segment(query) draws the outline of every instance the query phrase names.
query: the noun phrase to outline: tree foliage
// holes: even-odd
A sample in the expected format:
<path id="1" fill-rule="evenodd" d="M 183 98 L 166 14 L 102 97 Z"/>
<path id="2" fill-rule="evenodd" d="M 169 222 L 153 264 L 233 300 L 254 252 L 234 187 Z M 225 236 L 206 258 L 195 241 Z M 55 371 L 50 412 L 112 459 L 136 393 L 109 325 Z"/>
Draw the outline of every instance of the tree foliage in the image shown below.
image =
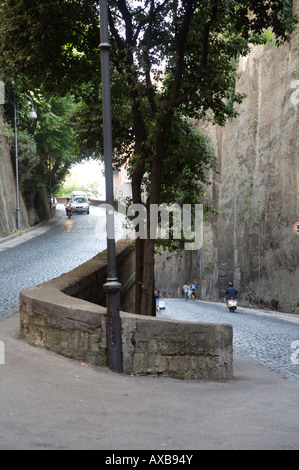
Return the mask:
<path id="1" fill-rule="evenodd" d="M 55 94 L 59 91 L 64 94 L 69 92 L 71 88 L 75 90 L 78 83 L 89 81 L 99 57 L 98 17 L 95 11 L 93 1 L 75 0 L 70 1 L 66 0 L 21 0 L 1 0 L 0 29 L 1 45 L 0 66 L 3 80 L 14 78 L 19 86 L 25 90 L 40 89 L 41 83 L 46 84 L 47 90 Z"/>
<path id="2" fill-rule="evenodd" d="M 19 183 L 21 192 L 25 192 L 26 188 L 29 186 L 34 174 L 35 170 L 39 163 L 39 157 L 35 140 L 31 133 L 26 129 L 18 131 L 18 164 L 20 172 L 19 177 Z M 11 126 L 6 123 L 2 123 L 3 128 L 3 132 L 8 142 L 11 146 L 13 155 L 15 158 L 15 134 L 12 126 Z M 13 161 L 15 164 L 15 160 L 13 157 Z"/>
<path id="3" fill-rule="evenodd" d="M 19 166 L 19 175 L 20 189 L 24 196 L 28 193 L 32 193 L 46 188 L 50 191 L 50 178 L 52 193 L 60 184 L 70 167 L 78 158 L 75 153 L 74 138 L 74 131 L 70 125 L 69 118 L 74 106 L 74 100 L 69 94 L 65 97 L 45 96 L 38 92 L 34 95 L 20 92 L 17 97 L 12 84 L 7 89 L 7 97 L 4 109 L 5 122 L 4 127 L 6 137 L 11 146 L 12 158 L 15 154 L 15 137 L 14 130 L 15 126 L 14 103 L 16 98 Z M 34 104 L 38 117 L 37 121 L 30 121 L 28 114 L 31 107 L 32 99 L 34 99 Z"/>
<path id="4" fill-rule="evenodd" d="M 78 159 L 74 149 L 75 132 L 69 124 L 69 117 L 74 106 L 74 100 L 69 94 L 64 97 L 59 97 L 49 96 L 46 98 L 39 96 L 39 100 L 37 104 L 38 118 L 38 122 L 35 134 L 35 138 L 40 159 L 38 173 L 43 182 L 48 188 L 51 183 L 52 193 L 58 187 L 65 177 L 69 169 Z"/>

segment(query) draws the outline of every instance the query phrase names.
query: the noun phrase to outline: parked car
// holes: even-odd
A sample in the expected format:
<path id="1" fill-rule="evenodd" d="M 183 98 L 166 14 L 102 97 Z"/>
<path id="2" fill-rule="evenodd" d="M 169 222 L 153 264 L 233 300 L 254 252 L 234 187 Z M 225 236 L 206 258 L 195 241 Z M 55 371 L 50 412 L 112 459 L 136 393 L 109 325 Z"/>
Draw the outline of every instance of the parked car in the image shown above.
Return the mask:
<path id="1" fill-rule="evenodd" d="M 78 196 L 80 195 L 72 197 L 72 201 L 73 213 L 84 213 L 89 214 L 89 201 L 87 197 L 85 196 Z"/>

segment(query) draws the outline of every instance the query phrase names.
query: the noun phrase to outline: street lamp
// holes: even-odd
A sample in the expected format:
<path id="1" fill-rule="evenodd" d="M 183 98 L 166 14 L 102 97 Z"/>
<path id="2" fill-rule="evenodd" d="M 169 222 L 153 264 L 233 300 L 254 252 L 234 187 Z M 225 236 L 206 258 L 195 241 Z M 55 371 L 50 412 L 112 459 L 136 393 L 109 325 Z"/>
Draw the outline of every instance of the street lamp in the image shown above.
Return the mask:
<path id="1" fill-rule="evenodd" d="M 115 372 L 122 372 L 121 355 L 121 334 L 119 310 L 121 285 L 118 281 L 116 271 L 115 235 L 114 218 L 113 170 L 112 163 L 112 137 L 111 114 L 110 75 L 110 48 L 108 32 L 108 11 L 107 0 L 100 0 L 100 39 L 101 61 L 102 89 L 103 115 L 104 145 L 105 174 L 106 186 L 106 201 L 107 205 L 106 212 L 107 234 L 107 256 L 108 274 L 106 282 L 103 286 L 106 293 L 107 313 L 107 338 L 108 360 L 108 367 Z"/>
<path id="2" fill-rule="evenodd" d="M 32 107 L 29 113 L 29 119 L 37 119 L 37 114 L 33 106 L 33 101 L 32 103 Z"/>
<path id="3" fill-rule="evenodd" d="M 20 227 L 20 215 L 19 194 L 19 185 L 18 164 L 18 132 L 17 128 L 18 116 L 18 108 L 19 106 L 15 96 L 14 101 L 14 110 L 15 130 L 14 128 L 15 134 L 15 148 L 16 170 L 16 222 L 17 228 L 19 231 Z M 30 96 L 31 104 L 31 109 L 29 113 L 29 119 L 33 119 L 31 120 L 37 119 L 37 114 L 33 106 L 33 101 L 31 97 Z"/>

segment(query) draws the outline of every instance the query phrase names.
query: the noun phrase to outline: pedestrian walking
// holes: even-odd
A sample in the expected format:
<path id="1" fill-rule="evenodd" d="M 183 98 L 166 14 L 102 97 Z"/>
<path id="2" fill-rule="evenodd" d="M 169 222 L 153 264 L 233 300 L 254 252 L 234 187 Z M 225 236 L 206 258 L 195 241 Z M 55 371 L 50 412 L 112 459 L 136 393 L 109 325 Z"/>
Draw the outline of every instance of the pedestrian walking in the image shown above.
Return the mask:
<path id="1" fill-rule="evenodd" d="M 187 302 L 188 298 L 189 286 L 186 282 L 183 287 L 184 297 L 185 295 L 185 299 Z"/>
<path id="2" fill-rule="evenodd" d="M 157 286 L 155 286 L 154 289 L 155 300 L 156 306 L 156 311 L 160 310 L 159 309 L 159 300 L 161 296 L 160 290 L 159 290 Z"/>

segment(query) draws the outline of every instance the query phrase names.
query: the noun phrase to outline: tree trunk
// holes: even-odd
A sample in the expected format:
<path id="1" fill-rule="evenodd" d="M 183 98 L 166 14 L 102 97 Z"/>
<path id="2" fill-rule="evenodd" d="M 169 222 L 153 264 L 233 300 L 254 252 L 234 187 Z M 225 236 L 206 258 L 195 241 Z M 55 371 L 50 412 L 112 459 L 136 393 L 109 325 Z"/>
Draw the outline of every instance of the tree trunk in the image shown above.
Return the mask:
<path id="1" fill-rule="evenodd" d="M 144 242 L 143 272 L 143 281 L 141 301 L 141 314 L 143 315 L 156 316 L 156 311 L 154 293 L 154 240 L 150 239 L 146 239 Z"/>
<path id="2" fill-rule="evenodd" d="M 143 282 L 143 269 L 144 247 L 144 240 L 138 237 L 136 240 L 136 252 L 135 275 L 135 314 L 141 314 L 141 301 Z M 142 180 L 144 172 L 144 165 L 142 161 L 139 161 L 137 164 L 132 176 L 132 195 L 134 204 L 141 204 L 142 200 L 141 196 L 142 184 Z M 138 227 L 135 229 L 138 230 Z"/>
<path id="3" fill-rule="evenodd" d="M 135 314 L 142 314 L 141 307 L 141 302 L 143 286 L 143 265 L 145 245 L 145 240 L 138 238 L 136 240 L 136 253 L 135 276 Z"/>
<path id="4" fill-rule="evenodd" d="M 141 304 L 141 314 L 155 316 L 156 312 L 154 293 L 155 280 L 154 277 L 155 251 L 155 240 L 151 238 L 151 232 L 156 233 L 156 227 L 153 227 L 153 222 L 150 216 L 151 212 L 150 209 L 151 205 L 159 205 L 161 188 L 161 177 L 163 161 L 166 151 L 167 142 L 171 121 L 171 113 L 166 113 L 156 136 L 156 150 L 153 155 L 151 169 L 151 176 L 150 193 L 148 201 L 147 214 L 147 238 L 144 244 L 143 271 L 143 276 Z"/>

